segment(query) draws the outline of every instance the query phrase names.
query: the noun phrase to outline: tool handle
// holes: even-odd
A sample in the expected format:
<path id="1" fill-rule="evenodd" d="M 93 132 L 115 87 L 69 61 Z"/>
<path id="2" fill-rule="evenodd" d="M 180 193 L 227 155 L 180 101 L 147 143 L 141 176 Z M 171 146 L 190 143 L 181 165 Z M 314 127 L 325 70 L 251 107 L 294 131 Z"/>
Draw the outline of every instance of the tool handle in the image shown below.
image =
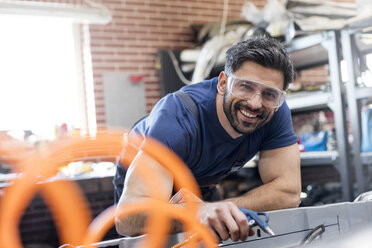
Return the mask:
<path id="1" fill-rule="evenodd" d="M 264 229 L 268 226 L 269 216 L 266 212 L 255 212 L 255 211 L 242 208 L 238 208 L 247 216 L 247 218 L 251 227 L 257 226 L 257 225 L 263 229 Z M 264 218 L 259 217 L 261 216 L 264 216 Z"/>

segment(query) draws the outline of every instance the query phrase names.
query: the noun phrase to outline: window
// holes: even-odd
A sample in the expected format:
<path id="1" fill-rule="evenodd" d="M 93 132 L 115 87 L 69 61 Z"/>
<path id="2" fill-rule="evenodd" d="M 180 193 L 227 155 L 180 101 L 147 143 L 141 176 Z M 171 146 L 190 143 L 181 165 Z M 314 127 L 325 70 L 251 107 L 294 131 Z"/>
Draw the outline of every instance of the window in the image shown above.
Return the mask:
<path id="1" fill-rule="evenodd" d="M 0 120 L 0 130 L 30 130 L 42 139 L 53 139 L 56 127 L 66 123 L 69 128 L 85 128 L 85 101 L 81 65 L 77 59 L 77 55 L 75 26 L 71 22 L 54 18 L 40 17 L 26 17 L 10 16 L 0 16 Z"/>

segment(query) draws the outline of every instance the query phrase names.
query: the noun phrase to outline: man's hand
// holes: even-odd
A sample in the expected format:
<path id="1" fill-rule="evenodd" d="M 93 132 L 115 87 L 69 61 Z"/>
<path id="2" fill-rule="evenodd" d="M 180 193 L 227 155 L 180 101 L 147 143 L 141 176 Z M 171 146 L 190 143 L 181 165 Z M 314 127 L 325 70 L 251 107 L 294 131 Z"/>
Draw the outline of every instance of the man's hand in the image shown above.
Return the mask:
<path id="1" fill-rule="evenodd" d="M 247 218 L 239 209 L 234 203 L 230 202 L 216 202 L 212 203 L 206 203 L 202 205 L 199 211 L 199 216 L 202 223 L 208 226 L 216 233 L 220 240 L 226 240 L 230 238 L 235 242 L 239 240 L 244 241 L 250 236 L 254 234 L 254 232 L 249 226 Z"/>
<path id="2" fill-rule="evenodd" d="M 184 189 L 182 189 L 174 195 L 170 201 L 170 203 L 179 204 L 184 204 L 187 196 L 189 201 L 200 204 L 200 208 L 198 214 L 201 223 L 207 225 L 213 232 L 218 240 L 226 240 L 230 238 L 235 242 L 239 240 L 244 241 L 250 236 L 254 234 L 253 230 L 249 228 L 247 217 L 243 214 L 235 204 L 231 202 L 218 202 L 210 203 L 204 202 L 193 194 L 189 192 L 186 193 Z"/>

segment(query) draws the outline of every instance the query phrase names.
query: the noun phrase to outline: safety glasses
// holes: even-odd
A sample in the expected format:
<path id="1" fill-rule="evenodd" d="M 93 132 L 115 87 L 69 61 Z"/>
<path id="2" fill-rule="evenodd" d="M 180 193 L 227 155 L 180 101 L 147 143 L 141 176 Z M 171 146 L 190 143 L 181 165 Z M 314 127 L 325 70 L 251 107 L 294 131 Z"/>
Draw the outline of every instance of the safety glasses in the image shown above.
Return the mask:
<path id="1" fill-rule="evenodd" d="M 245 100 L 252 100 L 257 95 L 261 95 L 261 104 L 269 108 L 277 108 L 281 106 L 284 101 L 286 96 L 286 92 L 273 87 L 271 87 L 263 83 L 245 79 L 238 77 L 234 75 L 230 75 L 228 78 L 228 86 L 232 94 L 236 97 Z"/>

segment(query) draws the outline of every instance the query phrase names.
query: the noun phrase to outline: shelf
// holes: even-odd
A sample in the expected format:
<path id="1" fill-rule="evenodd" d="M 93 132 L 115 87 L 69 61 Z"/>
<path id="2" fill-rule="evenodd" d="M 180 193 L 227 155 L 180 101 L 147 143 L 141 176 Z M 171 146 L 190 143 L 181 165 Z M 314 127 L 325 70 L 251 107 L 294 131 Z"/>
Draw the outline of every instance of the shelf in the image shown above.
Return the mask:
<path id="1" fill-rule="evenodd" d="M 326 49 L 322 45 L 322 43 L 327 37 L 326 33 L 319 33 L 310 35 L 299 37 L 291 41 L 291 43 L 286 46 L 287 51 L 290 53 L 293 63 L 297 70 L 300 70 L 318 66 L 328 63 L 328 54 Z"/>
<path id="2" fill-rule="evenodd" d="M 326 32 L 319 33 L 300 37 L 294 39 L 291 43 L 286 46 L 287 51 L 290 53 L 293 63 L 297 70 L 302 70 L 311 68 L 323 65 L 329 63 L 328 59 L 329 57 L 327 48 L 324 46 L 324 42 L 330 38 Z M 358 49 L 361 54 L 365 54 L 372 53 L 372 48 L 371 33 L 367 34 L 361 33 L 361 36 L 358 40 L 357 38 L 355 43 Z M 372 16 L 368 21 L 372 21 Z M 353 30 L 349 31 L 353 33 Z"/>
<path id="3" fill-rule="evenodd" d="M 338 161 L 338 152 L 336 151 L 321 151 L 317 152 L 302 152 L 300 153 L 301 159 L 301 166 L 333 166 L 337 165 Z M 259 160 L 259 156 L 255 156 L 253 159 L 256 163 L 257 164 Z M 250 167 L 242 167 L 248 170 L 250 169 L 254 169 L 258 166 L 254 166 Z M 372 163 L 372 152 L 370 158 Z"/>
<path id="4" fill-rule="evenodd" d="M 319 109 L 326 108 L 328 107 L 330 102 L 332 102 L 332 96 L 330 92 L 318 91 L 314 91 L 310 92 L 300 92 L 289 94 L 286 99 L 288 106 L 292 112 L 297 112 L 302 111 Z"/>
<path id="5" fill-rule="evenodd" d="M 301 153 L 301 166 L 310 166 L 329 165 L 337 165 L 339 157 L 337 151 L 323 151 L 321 152 L 305 152 Z M 366 153 L 361 153 L 362 164 L 367 165 L 372 165 L 372 152 L 364 152 Z"/>
<path id="6" fill-rule="evenodd" d="M 345 28 L 350 29 L 356 29 L 358 30 L 366 28 L 372 26 L 372 15 L 367 15 L 369 16 L 358 16 L 349 19 L 347 25 L 345 25 Z"/>
<path id="7" fill-rule="evenodd" d="M 357 87 L 355 88 L 356 92 L 356 99 L 372 98 L 372 87 Z"/>
<path id="8" fill-rule="evenodd" d="M 333 98 L 331 92 L 317 91 L 312 91 L 310 92 L 298 92 L 287 95 L 286 100 L 288 106 L 292 112 L 297 112 L 309 110 L 313 110 L 325 108 L 329 107 L 332 103 Z M 357 87 L 356 90 L 356 99 L 372 98 L 372 87 Z"/>
<path id="9" fill-rule="evenodd" d="M 362 164 L 367 165 L 372 165 L 372 152 L 365 152 L 361 153 Z"/>
<path id="10" fill-rule="evenodd" d="M 338 162 L 338 152 L 336 151 L 323 151 L 319 152 L 305 152 L 301 153 L 301 166 L 321 166 L 326 165 L 335 166 Z"/>

